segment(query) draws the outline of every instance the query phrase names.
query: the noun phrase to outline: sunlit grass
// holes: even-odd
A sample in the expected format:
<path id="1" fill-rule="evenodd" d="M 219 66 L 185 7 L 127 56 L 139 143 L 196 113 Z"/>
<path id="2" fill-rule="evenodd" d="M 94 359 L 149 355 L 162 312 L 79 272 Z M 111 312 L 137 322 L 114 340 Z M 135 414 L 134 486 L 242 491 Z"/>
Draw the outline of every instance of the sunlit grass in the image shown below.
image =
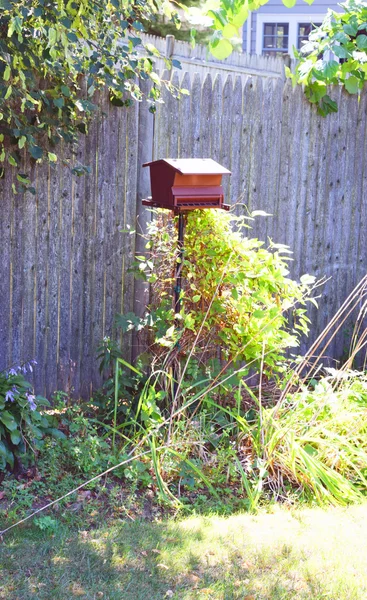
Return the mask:
<path id="1" fill-rule="evenodd" d="M 193 517 L 183 520 L 155 522 L 122 522 L 88 531 L 76 531 L 61 525 L 54 534 L 39 531 L 35 527 L 20 529 L 5 538 L 0 548 L 0 598 L 10 600 L 46 599 L 63 600 L 77 598 L 91 599 L 129 600 L 173 598 L 179 600 L 206 598 L 215 600 L 244 599 L 268 600 L 295 599 L 364 600 L 367 596 L 367 504 L 345 508 L 311 509 L 297 510 L 274 507 L 273 512 L 228 517 Z"/>

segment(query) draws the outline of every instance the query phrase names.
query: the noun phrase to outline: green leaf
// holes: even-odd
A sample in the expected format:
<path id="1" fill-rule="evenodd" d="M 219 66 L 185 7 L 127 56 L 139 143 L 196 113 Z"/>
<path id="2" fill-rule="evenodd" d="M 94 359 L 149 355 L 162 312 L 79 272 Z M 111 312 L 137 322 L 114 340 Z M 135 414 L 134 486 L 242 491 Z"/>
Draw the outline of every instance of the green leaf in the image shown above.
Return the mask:
<path id="1" fill-rule="evenodd" d="M 344 32 L 348 35 L 352 37 L 355 37 L 357 34 L 358 29 L 358 25 L 357 24 L 350 21 L 350 22 L 344 25 L 343 28 Z"/>
<path id="2" fill-rule="evenodd" d="M 57 155 L 53 153 L 49 152 L 48 153 L 48 158 L 50 162 L 57 162 Z"/>
<path id="3" fill-rule="evenodd" d="M 157 73 L 153 72 L 152 72 L 148 74 L 150 75 L 149 76 L 155 84 L 160 85 L 161 81 L 161 80 Z"/>
<path id="4" fill-rule="evenodd" d="M 69 97 L 71 96 L 71 92 L 69 87 L 65 85 L 62 85 L 60 89 L 61 89 L 62 94 L 67 97 Z"/>
<path id="5" fill-rule="evenodd" d="M 355 94 L 358 92 L 359 86 L 359 80 L 354 76 L 350 76 L 345 80 L 345 84 L 344 84 L 347 91 L 351 94 Z"/>
<path id="6" fill-rule="evenodd" d="M 331 49 L 336 56 L 343 59 L 348 57 L 349 55 L 349 54 L 346 49 L 342 46 L 338 45 L 333 45 Z"/>
<path id="7" fill-rule="evenodd" d="M 217 30 L 221 30 L 225 27 L 226 23 L 226 17 L 223 13 L 225 12 L 221 10 L 209 10 L 208 12 L 208 16 L 212 18 L 214 22 L 214 28 Z"/>
<path id="8" fill-rule="evenodd" d="M 21 136 L 18 141 L 18 146 L 21 150 L 23 148 L 27 139 L 25 136 Z"/>
<path id="9" fill-rule="evenodd" d="M 222 60 L 228 57 L 232 53 L 233 49 L 233 47 L 229 40 L 225 39 L 221 39 L 215 46 L 211 43 L 209 47 L 210 51 L 215 58 Z"/>
<path id="10" fill-rule="evenodd" d="M 54 28 L 50 27 L 48 33 L 49 44 L 52 45 L 53 45 L 56 43 L 57 39 L 57 32 Z"/>
<path id="11" fill-rule="evenodd" d="M 329 114 L 333 112 L 338 112 L 338 107 L 337 103 L 333 100 L 331 100 L 330 96 L 327 95 L 320 99 L 319 105 L 317 109 L 318 114 L 324 117 Z"/>
<path id="12" fill-rule="evenodd" d="M 282 0 L 283 4 L 288 8 L 291 8 L 295 6 L 296 2 L 296 0 Z"/>
<path id="13" fill-rule="evenodd" d="M 21 183 L 25 185 L 29 185 L 30 183 L 30 181 L 25 175 L 17 173 L 17 180 Z"/>
<path id="14" fill-rule="evenodd" d="M 5 426 L 9 431 L 15 431 L 17 428 L 17 423 L 15 420 L 13 415 L 7 411 L 3 411 L 0 415 L 0 420 Z"/>
<path id="15" fill-rule="evenodd" d="M 199 302 L 199 301 L 201 297 L 200 293 L 199 295 L 194 295 L 192 298 L 192 302 L 196 303 Z"/>
<path id="16" fill-rule="evenodd" d="M 125 106 L 125 101 L 117 96 L 116 96 L 112 94 L 110 97 L 110 101 L 114 106 L 118 106 L 121 107 Z M 83 134 L 83 130 L 81 128 L 82 126 L 86 133 L 86 127 L 84 123 L 82 124 L 78 124 L 78 128 Z"/>
<path id="17" fill-rule="evenodd" d="M 76 127 L 82 134 L 86 135 L 87 133 L 87 128 L 86 123 L 82 122 L 78 123 L 77 123 Z M 112 100 L 111 101 L 113 104 Z"/>
<path id="18" fill-rule="evenodd" d="M 58 439 L 66 439 L 66 435 L 61 431 L 55 428 L 45 428 L 44 432 L 52 436 L 53 438 Z"/>
<path id="19" fill-rule="evenodd" d="M 248 17 L 249 12 L 248 7 L 245 3 L 244 3 L 242 7 L 240 9 L 234 16 L 232 21 L 234 26 L 238 28 L 243 26 Z"/>
<path id="20" fill-rule="evenodd" d="M 22 437 L 19 431 L 17 430 L 13 430 L 15 431 L 11 431 L 10 435 L 12 443 L 15 445 L 17 445 L 21 442 L 22 438 Z"/>
<path id="21" fill-rule="evenodd" d="M 230 39 L 234 37 L 238 37 L 239 35 L 238 29 L 233 25 L 231 24 L 227 24 L 223 29 L 222 34 L 224 39 L 225 38 Z"/>
<path id="22" fill-rule="evenodd" d="M 33 159 L 34 158 L 36 160 L 41 159 L 43 155 L 43 151 L 42 148 L 36 145 L 31 145 L 29 148 L 30 153 Z"/>
<path id="23" fill-rule="evenodd" d="M 63 97 L 59 97 L 61 98 L 57 98 L 53 99 L 53 102 L 56 107 L 61 108 L 65 105 L 65 102 Z"/>
<path id="24" fill-rule="evenodd" d="M 331 79 L 335 77 L 337 73 L 339 68 L 339 64 L 336 60 L 324 61 L 323 59 L 322 64 L 322 72 L 325 77 L 329 79 Z"/>
<path id="25" fill-rule="evenodd" d="M 68 32 L 67 35 L 68 40 L 73 43 L 77 43 L 78 42 L 78 38 L 76 34 L 73 32 Z"/>
<path id="26" fill-rule="evenodd" d="M 135 30 L 143 32 L 145 31 L 143 24 L 138 21 L 134 21 L 132 24 L 132 26 Z"/>
<path id="27" fill-rule="evenodd" d="M 327 87 L 326 84 L 317 81 L 310 84 L 306 87 L 305 92 L 311 103 L 316 103 L 320 101 L 323 96 L 325 96 L 327 91 Z"/>
<path id="28" fill-rule="evenodd" d="M 9 65 L 7 65 L 4 71 L 4 73 L 3 77 L 4 81 L 8 81 L 10 77 L 11 73 L 11 69 Z"/>
<path id="29" fill-rule="evenodd" d="M 8 452 L 6 448 L 4 443 L 1 440 L 0 442 L 0 456 L 7 458 L 6 457 Z"/>
<path id="30" fill-rule="evenodd" d="M 367 35 L 363 34 L 364 35 L 358 35 L 356 41 L 357 47 L 362 50 L 366 50 L 367 48 Z"/>

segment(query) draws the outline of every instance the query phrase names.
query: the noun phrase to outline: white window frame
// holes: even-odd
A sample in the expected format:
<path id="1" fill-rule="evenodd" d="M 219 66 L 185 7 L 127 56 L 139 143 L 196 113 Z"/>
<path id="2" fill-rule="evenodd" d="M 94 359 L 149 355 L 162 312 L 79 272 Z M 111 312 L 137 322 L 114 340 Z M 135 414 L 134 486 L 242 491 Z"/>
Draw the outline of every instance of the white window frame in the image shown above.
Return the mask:
<path id="1" fill-rule="evenodd" d="M 302 23 L 313 23 L 322 22 L 326 15 L 326 11 L 325 13 L 313 14 L 295 14 L 291 15 L 283 14 L 269 14 L 263 13 L 261 14 L 257 13 L 256 32 L 256 54 L 262 55 L 263 51 L 264 25 L 266 23 L 284 23 L 289 25 L 288 42 L 288 54 L 294 59 L 293 50 L 293 46 L 297 48 L 298 36 L 298 25 Z"/>

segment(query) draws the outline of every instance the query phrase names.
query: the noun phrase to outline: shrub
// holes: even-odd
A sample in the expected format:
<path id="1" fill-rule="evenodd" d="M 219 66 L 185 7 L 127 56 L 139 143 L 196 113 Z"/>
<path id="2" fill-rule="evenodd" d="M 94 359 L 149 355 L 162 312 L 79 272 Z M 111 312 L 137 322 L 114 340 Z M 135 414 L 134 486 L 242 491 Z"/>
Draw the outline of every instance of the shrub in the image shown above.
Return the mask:
<path id="1" fill-rule="evenodd" d="M 243 365 L 245 374 L 251 367 L 259 370 L 261 364 L 266 375 L 271 376 L 282 370 L 286 350 L 298 346 L 300 335 L 308 332 L 308 321 L 305 305 L 315 278 L 305 275 L 299 283 L 290 278 L 287 265 L 289 250 L 286 246 L 270 243 L 269 249 L 264 248 L 263 242 L 243 235 L 248 226 L 245 219 L 220 211 L 196 210 L 187 215 L 182 269 L 183 287 L 181 291 L 182 307 L 179 315 L 174 314 L 172 296 L 175 283 L 174 276 L 177 257 L 175 226 L 158 211 L 158 217 L 150 226 L 146 255 L 136 257 L 134 268 L 135 276 L 144 278 L 152 284 L 151 302 L 143 319 L 131 313 L 119 317 L 117 322 L 125 332 L 135 329 L 138 333 L 144 328 L 149 330 L 149 350 L 155 358 L 178 362 L 192 356 L 200 366 L 205 365 L 211 376 L 225 364 L 235 367 Z"/>
<path id="2" fill-rule="evenodd" d="M 31 384 L 25 380 L 26 371 L 32 371 L 35 361 L 0 373 L 0 472 L 8 468 L 15 471 L 20 470 L 20 458 L 29 459 L 34 451 L 42 447 L 42 441 L 45 434 L 49 434 L 59 437 L 63 437 L 62 432 L 55 428 L 53 417 L 40 411 L 40 407 L 48 406 L 49 402 L 43 397 L 34 395 Z"/>

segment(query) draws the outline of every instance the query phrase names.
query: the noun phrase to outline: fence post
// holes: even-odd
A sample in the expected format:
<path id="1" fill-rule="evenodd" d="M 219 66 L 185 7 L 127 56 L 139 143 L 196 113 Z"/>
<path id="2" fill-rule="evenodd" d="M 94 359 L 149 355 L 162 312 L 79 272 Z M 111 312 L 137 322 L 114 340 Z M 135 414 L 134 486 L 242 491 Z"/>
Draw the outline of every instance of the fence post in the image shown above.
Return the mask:
<path id="1" fill-rule="evenodd" d="M 149 210 L 142 206 L 141 200 L 150 195 L 150 175 L 148 168 L 143 169 L 141 164 L 151 161 L 153 157 L 154 117 L 148 108 L 148 103 L 144 101 L 140 103 L 139 110 L 138 138 L 137 177 L 138 177 L 137 186 L 135 252 L 137 255 L 144 255 L 146 251 L 146 240 L 144 236 L 147 231 L 147 226 L 151 219 L 151 214 Z M 150 288 L 149 283 L 141 280 L 135 280 L 134 285 L 134 312 L 138 317 L 143 317 L 147 306 L 149 304 Z M 145 350 L 146 342 L 141 334 L 139 337 L 134 331 L 132 338 L 132 361 L 134 362 L 139 354 Z M 142 82 L 142 90 L 145 96 L 149 93 L 149 84 Z"/>
<path id="2" fill-rule="evenodd" d="M 167 35 L 166 38 L 166 44 L 165 53 L 165 57 L 169 59 L 172 57 L 174 51 L 175 37 L 172 35 Z"/>

